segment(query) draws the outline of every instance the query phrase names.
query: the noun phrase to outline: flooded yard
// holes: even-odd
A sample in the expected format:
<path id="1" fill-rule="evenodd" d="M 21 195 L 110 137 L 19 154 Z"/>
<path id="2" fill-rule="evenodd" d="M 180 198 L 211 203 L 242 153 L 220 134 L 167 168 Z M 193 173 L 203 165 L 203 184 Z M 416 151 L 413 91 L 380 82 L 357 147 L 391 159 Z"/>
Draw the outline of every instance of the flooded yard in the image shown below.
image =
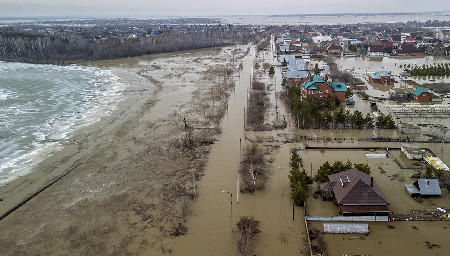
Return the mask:
<path id="1" fill-rule="evenodd" d="M 327 249 L 326 251 L 332 255 L 443 255 L 449 249 L 446 238 L 450 227 L 450 223 L 445 221 L 405 221 L 401 222 L 369 222 L 369 235 L 347 234 L 325 234 L 324 239 Z M 419 202 L 409 195 L 404 185 L 413 183 L 415 179 L 409 177 L 409 173 L 418 173 L 421 168 L 412 164 L 419 162 L 407 159 L 399 150 L 379 150 L 375 151 L 363 150 L 307 150 L 298 152 L 304 161 L 306 170 L 312 164 L 312 172 L 314 176 L 318 168 L 325 160 L 330 162 L 339 161 L 345 162 L 349 160 L 353 163 L 368 163 L 371 169 L 371 174 L 390 204 L 389 209 L 392 214 L 409 214 L 413 211 L 418 212 L 428 212 L 437 211 L 437 207 L 450 208 L 450 194 L 446 188 L 442 188 L 442 197 L 425 198 Z M 333 201 L 324 201 L 320 198 L 315 198 L 311 195 L 318 187 L 318 183 L 313 183 L 310 195 L 307 200 L 307 215 L 312 216 L 339 216 L 338 209 Z M 323 222 L 309 221 L 309 228 L 323 231 Z M 390 158 L 366 158 L 366 153 L 389 154 Z M 396 164 L 396 159 L 411 168 L 402 169 Z M 427 246 L 427 241 L 438 246 Z"/>

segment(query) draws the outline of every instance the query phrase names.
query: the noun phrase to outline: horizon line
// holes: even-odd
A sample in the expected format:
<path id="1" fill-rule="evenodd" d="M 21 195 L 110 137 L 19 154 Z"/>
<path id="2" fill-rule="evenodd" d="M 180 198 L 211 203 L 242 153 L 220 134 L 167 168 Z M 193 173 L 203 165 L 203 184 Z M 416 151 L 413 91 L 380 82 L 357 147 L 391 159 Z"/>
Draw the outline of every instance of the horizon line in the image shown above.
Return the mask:
<path id="1" fill-rule="evenodd" d="M 127 18 L 131 19 L 140 17 L 155 18 L 214 18 L 229 17 L 252 16 L 281 17 L 308 16 L 327 16 L 350 15 L 398 15 L 421 14 L 440 13 L 444 13 L 448 12 L 450 15 L 450 10 L 441 10 L 437 11 L 427 11 L 387 12 L 354 12 L 332 13 L 309 13 L 287 14 L 232 14 L 210 15 L 172 15 L 168 14 L 164 15 L 142 15 L 138 14 L 128 15 L 84 15 L 46 15 L 30 16 L 26 15 L 22 16 L 18 15 L 14 16 L 0 16 L 0 20 L 9 19 L 49 19 L 47 18 L 60 19 L 64 18 L 66 19 L 70 18 L 79 19 L 81 18 L 86 19 L 99 19 L 110 18 L 114 19 L 121 18 Z"/>

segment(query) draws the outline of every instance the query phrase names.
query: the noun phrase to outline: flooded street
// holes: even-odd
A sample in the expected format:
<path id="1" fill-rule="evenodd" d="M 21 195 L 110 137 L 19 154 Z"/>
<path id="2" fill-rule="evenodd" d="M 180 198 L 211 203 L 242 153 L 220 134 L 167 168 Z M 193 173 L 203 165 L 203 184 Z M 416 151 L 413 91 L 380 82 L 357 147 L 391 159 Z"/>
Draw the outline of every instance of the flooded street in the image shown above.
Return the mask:
<path id="1" fill-rule="evenodd" d="M 234 255 L 236 248 L 236 224 L 241 216 L 252 216 L 259 221 L 261 233 L 257 235 L 254 246 L 254 255 L 308 255 L 304 242 L 306 235 L 303 207 L 293 207 L 288 180 L 289 168 L 289 160 L 293 148 L 302 145 L 321 147 L 375 147 L 398 148 L 402 142 L 372 142 L 371 137 L 407 137 L 396 130 L 375 129 L 371 130 L 322 130 L 318 129 L 296 130 L 283 104 L 275 97 L 275 93 L 282 90 L 280 85 L 281 75 L 278 69 L 274 77 L 270 77 L 260 70 L 252 70 L 253 61 L 276 63 L 270 54 L 260 52 L 255 59 L 253 47 L 249 55 L 244 58 L 244 69 L 239 75 L 239 80 L 229 100 L 228 112 L 221 123 L 222 133 L 212 148 L 204 176 L 198 184 L 199 197 L 195 200 L 192 210 L 193 215 L 187 220 L 188 234 L 173 240 L 166 245 L 175 252 L 183 251 L 183 255 Z M 400 222 L 390 224 L 396 229 L 388 229 L 386 223 L 369 223 L 370 234 L 362 239 L 353 235 L 340 235 L 326 234 L 324 238 L 330 255 L 359 254 L 375 255 L 374 252 L 383 252 L 383 255 L 402 255 L 405 251 L 418 252 L 423 256 L 431 252 L 426 242 L 434 243 L 433 252 L 442 255 L 448 249 L 445 243 L 446 235 L 450 226 L 447 222 Z M 374 152 L 362 150 L 323 150 L 299 151 L 306 173 L 313 176 L 317 173 L 318 167 L 327 161 L 331 164 L 338 161 L 369 164 L 373 176 L 390 202 L 389 210 L 396 214 L 407 214 L 411 211 L 432 211 L 439 207 L 450 208 L 450 195 L 447 189 L 443 189 L 443 195 L 438 198 L 429 198 L 420 203 L 410 197 L 403 186 L 414 181 L 409 176 L 413 169 L 401 169 L 395 161 L 410 163 L 400 151 L 388 151 L 392 158 L 384 159 L 368 159 L 365 154 Z M 269 153 L 271 170 L 268 184 L 265 189 L 247 194 L 239 193 L 239 202 L 237 202 L 237 171 L 240 158 L 240 151 L 246 143 L 257 140 Z M 265 123 L 269 123 L 285 115 L 288 126 L 285 130 L 263 131 L 259 132 L 245 131 L 243 126 L 246 97 L 250 84 L 250 76 L 269 85 L 270 106 L 267 111 Z M 338 209 L 333 202 L 314 198 L 313 194 L 319 186 L 315 181 L 310 188 L 306 211 L 308 216 L 339 216 Z M 445 162 L 450 162 L 450 147 L 446 144 L 423 143 L 417 146 L 429 148 Z M 372 113 L 366 101 L 346 108 L 352 112 L 356 109 L 364 113 Z M 322 222 L 309 222 L 310 227 L 323 231 Z M 383 150 L 374 153 L 387 153 Z M 242 146 L 238 143 L 242 137 Z"/>
<path id="2" fill-rule="evenodd" d="M 289 194 L 289 186 L 287 177 L 289 170 L 290 145 L 282 145 L 277 135 L 281 131 L 265 132 L 244 131 L 244 108 L 246 107 L 247 91 L 250 87 L 250 77 L 252 76 L 253 64 L 255 60 L 255 49 L 252 45 L 249 55 L 243 59 L 244 63 L 243 69 L 239 74 L 239 81 L 230 96 L 228 110 L 221 124 L 222 131 L 211 151 L 205 173 L 198 186 L 199 196 L 195 201 L 192 209 L 193 215 L 187 220 L 188 234 L 174 240 L 173 250 L 184 255 L 234 255 L 236 250 L 236 224 L 241 216 L 252 216 L 261 223 L 259 227 L 261 232 L 257 237 L 254 247 L 256 255 L 298 255 L 303 248 L 302 240 L 304 236 L 303 212 L 301 208 L 295 207 L 294 217 L 296 221 L 292 221 L 293 213 L 293 204 Z M 240 156 L 240 149 L 257 137 L 273 137 L 277 141 L 262 143 L 279 148 L 273 152 L 269 182 L 264 190 L 245 194 L 239 192 L 239 202 L 237 202 L 237 173 Z M 281 78 L 267 78 L 270 83 L 281 83 Z M 273 110 L 269 115 L 271 120 L 277 117 Z M 275 91 L 271 91 L 271 97 L 274 103 Z M 284 108 L 279 107 L 280 115 L 284 114 Z M 222 192 L 225 191 L 232 193 L 232 204 L 230 200 L 230 194 Z M 240 137 L 243 143 L 240 148 Z"/>

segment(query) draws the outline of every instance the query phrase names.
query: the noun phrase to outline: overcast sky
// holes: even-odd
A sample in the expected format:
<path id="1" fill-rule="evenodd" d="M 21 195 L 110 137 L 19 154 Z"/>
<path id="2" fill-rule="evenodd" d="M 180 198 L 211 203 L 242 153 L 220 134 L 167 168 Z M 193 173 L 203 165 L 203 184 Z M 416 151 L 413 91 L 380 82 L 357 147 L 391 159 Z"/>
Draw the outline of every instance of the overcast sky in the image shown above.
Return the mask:
<path id="1" fill-rule="evenodd" d="M 225 0 L 221 1 L 211 0 L 0 0 L 0 17 L 25 16 L 132 16 L 136 15 L 155 16 L 159 15 L 206 16 L 229 15 L 260 15 L 283 14 L 362 13 L 405 12 L 440 11 L 450 11 L 450 1 L 446 0 L 365 0 L 286 0 L 282 1 L 256 0 Z"/>

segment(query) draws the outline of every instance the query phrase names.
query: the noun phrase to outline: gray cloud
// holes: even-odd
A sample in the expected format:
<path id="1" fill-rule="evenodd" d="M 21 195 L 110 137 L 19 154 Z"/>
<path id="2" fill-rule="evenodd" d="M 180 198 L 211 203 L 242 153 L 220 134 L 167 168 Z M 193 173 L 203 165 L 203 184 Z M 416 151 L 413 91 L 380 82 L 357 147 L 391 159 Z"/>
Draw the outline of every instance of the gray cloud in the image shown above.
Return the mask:
<path id="1" fill-rule="evenodd" d="M 332 0 L 310 1 L 292 0 L 278 1 L 248 0 L 225 0 L 221 1 L 205 0 L 165 0 L 161 1 L 151 0 L 129 0 L 125 1 L 111 0 L 42 0 L 38 1 L 28 0 L 0 0 L 0 16 L 70 16 L 123 15 L 127 16 L 136 15 L 146 15 L 150 16 L 165 15 L 202 16 L 227 15 L 241 15 L 300 14 L 341 13 L 356 13 L 411 12 L 441 10 L 450 10 L 450 1 L 432 0 L 427 1 L 425 6 L 423 1 L 416 0 L 404 1 L 379 0 L 375 1 L 363 0 L 344 0 L 340 1 Z"/>

